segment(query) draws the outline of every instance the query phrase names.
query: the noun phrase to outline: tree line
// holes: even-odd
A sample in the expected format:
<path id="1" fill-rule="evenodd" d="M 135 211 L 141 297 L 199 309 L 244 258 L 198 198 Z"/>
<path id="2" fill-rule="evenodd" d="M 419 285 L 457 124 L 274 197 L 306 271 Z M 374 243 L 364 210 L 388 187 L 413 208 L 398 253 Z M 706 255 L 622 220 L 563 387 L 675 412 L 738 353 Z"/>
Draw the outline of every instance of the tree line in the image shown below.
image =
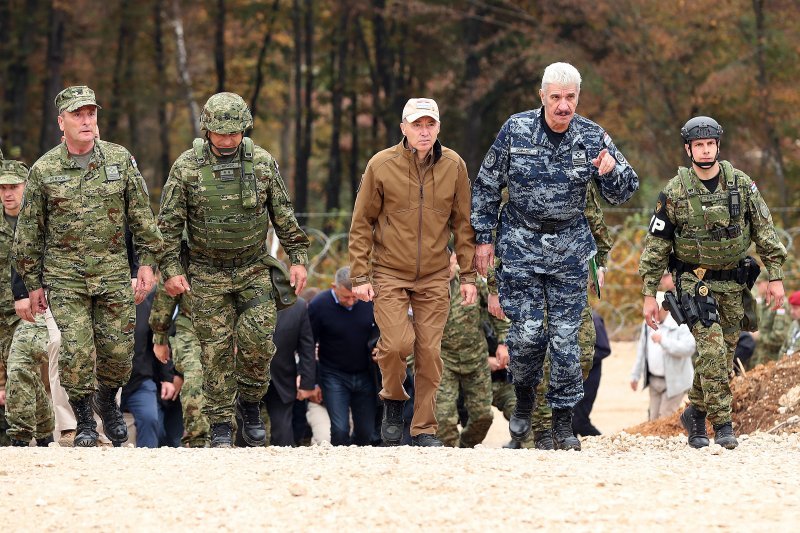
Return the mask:
<path id="1" fill-rule="evenodd" d="M 642 191 L 633 199 L 633 207 L 650 207 L 663 184 L 686 159 L 682 155 L 679 127 L 694 114 L 714 115 L 724 127 L 723 155 L 751 174 L 772 206 L 797 207 L 800 188 L 800 94 L 796 89 L 800 71 L 796 58 L 800 45 L 800 4 L 793 0 L 719 0 L 712 4 L 682 0 L 565 0 L 558 2 L 487 0 L 438 1 L 348 0 L 120 0 L 101 3 L 88 0 L 0 0 L 0 144 L 5 153 L 30 163 L 60 140 L 52 99 L 66 85 L 87 84 L 98 93 L 101 137 L 129 147 L 153 190 L 158 193 L 173 160 L 199 135 L 197 120 L 206 97 L 223 90 L 238 92 L 249 102 L 256 121 L 251 136 L 278 158 L 298 212 L 349 212 L 365 164 L 373 153 L 400 140 L 400 113 L 407 97 L 435 97 L 442 111 L 441 142 L 462 154 L 473 178 L 499 127 L 510 114 L 539 106 L 538 90 L 543 67 L 554 61 L 569 61 L 582 72 L 583 82 L 578 112 L 604 125 L 642 178 Z M 776 209 L 776 218 L 786 226 L 798 224 L 795 211 Z"/>

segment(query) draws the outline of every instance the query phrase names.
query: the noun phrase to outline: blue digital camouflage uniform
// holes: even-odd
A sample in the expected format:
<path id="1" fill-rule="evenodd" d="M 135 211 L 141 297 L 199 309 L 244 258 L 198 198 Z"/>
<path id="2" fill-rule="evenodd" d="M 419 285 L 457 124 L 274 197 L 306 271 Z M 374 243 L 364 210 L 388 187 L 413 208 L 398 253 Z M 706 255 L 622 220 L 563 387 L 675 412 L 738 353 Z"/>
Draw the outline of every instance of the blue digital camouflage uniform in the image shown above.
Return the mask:
<path id="1" fill-rule="evenodd" d="M 606 132 L 592 121 L 575 114 L 559 146 L 552 146 L 541 124 L 541 108 L 516 114 L 507 120 L 486 155 L 472 189 L 472 225 L 475 230 L 477 244 L 493 243 L 493 231 L 497 229 L 496 255 L 502 262 L 497 273 L 501 306 L 512 322 L 508 338 L 511 372 L 516 386 L 535 386 L 542 380 L 542 364 L 549 345 L 551 357 L 550 388 L 546 397 L 552 408 L 572 408 L 583 396 L 578 341 L 580 315 L 587 302 L 588 260 L 596 254 L 596 247 L 584 215 L 588 181 L 594 180 L 602 197 L 614 205 L 627 201 L 638 188 L 638 177 Z M 591 161 L 605 148 L 618 161 L 614 170 L 601 176 Z M 503 188 L 508 190 L 509 200 L 498 216 Z M 545 326 L 545 314 L 550 318 Z"/>

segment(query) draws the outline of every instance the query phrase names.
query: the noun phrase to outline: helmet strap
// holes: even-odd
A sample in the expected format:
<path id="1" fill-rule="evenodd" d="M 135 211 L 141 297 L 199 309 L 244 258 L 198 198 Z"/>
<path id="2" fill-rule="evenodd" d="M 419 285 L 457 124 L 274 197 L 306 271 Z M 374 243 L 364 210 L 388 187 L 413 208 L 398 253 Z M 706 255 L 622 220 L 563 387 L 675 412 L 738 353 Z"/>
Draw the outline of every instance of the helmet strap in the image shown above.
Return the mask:
<path id="1" fill-rule="evenodd" d="M 701 163 L 694 160 L 692 153 L 692 147 L 690 141 L 689 148 L 689 154 L 691 162 L 698 167 L 704 169 L 708 169 L 714 166 L 717 162 L 719 158 L 719 139 L 716 140 L 717 151 L 715 156 L 714 161 Z"/>
<path id="2" fill-rule="evenodd" d="M 235 155 L 238 152 L 240 144 L 232 148 L 222 148 L 214 145 L 209 136 L 208 132 L 206 132 L 206 138 L 210 144 L 219 155 L 223 157 L 227 157 Z"/>

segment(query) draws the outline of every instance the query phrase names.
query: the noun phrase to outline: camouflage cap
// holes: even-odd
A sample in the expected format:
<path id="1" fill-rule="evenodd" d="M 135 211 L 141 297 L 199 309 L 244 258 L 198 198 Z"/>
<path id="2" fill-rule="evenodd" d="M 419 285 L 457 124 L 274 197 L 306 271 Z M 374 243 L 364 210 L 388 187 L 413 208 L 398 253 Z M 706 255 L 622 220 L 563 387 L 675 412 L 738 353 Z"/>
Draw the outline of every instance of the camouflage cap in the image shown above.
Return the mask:
<path id="1" fill-rule="evenodd" d="M 93 90 L 86 86 L 71 86 L 61 91 L 55 98 L 55 106 L 59 114 L 65 111 L 71 112 L 84 106 L 91 105 L 95 106 L 99 109 L 103 109 L 96 103 L 95 94 Z"/>
<path id="2" fill-rule="evenodd" d="M 15 185 L 25 183 L 28 173 L 28 167 L 19 161 L 11 160 L 2 160 L 0 163 L 0 185 Z"/>
<path id="3" fill-rule="evenodd" d="M 201 129 L 220 134 L 233 134 L 243 132 L 253 126 L 253 121 L 251 113 L 244 99 L 237 94 L 229 92 L 222 92 L 211 96 L 206 103 L 201 114 L 200 121 Z"/>

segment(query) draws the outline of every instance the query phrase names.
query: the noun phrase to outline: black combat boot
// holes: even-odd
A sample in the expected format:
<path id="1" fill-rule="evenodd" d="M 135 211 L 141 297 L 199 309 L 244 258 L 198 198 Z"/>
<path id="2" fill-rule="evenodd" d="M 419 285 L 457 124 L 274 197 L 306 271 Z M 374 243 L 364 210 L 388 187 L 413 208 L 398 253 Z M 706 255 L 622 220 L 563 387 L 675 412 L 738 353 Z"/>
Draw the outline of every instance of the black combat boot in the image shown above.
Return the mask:
<path id="1" fill-rule="evenodd" d="M 425 447 L 442 447 L 443 443 L 437 438 L 431 434 L 424 433 L 412 437 L 412 446 Z"/>
<path id="2" fill-rule="evenodd" d="M 118 387 L 112 387 L 98 382 L 98 387 L 97 391 L 94 395 L 91 404 L 94 411 L 102 420 L 105 434 L 112 443 L 116 446 L 127 440 L 128 436 L 127 427 L 120 409 L 116 401 L 116 396 L 118 391 Z"/>
<path id="3" fill-rule="evenodd" d="M 530 386 L 519 386 L 515 385 L 516 406 L 509 421 L 509 428 L 510 434 L 513 440 L 522 441 L 530 435 L 531 427 L 531 417 L 534 406 L 534 388 Z"/>
<path id="4" fill-rule="evenodd" d="M 29 442 L 12 438 L 11 440 L 10 438 L 10 445 L 13 447 L 27 447 L 29 446 Z"/>
<path id="5" fill-rule="evenodd" d="M 384 410 L 381 428 L 381 435 L 384 446 L 397 446 L 401 444 L 403 433 L 403 413 L 405 400 L 392 400 L 384 399 Z"/>
<path id="6" fill-rule="evenodd" d="M 225 422 L 223 423 L 219 423 L 211 424 L 211 439 L 210 446 L 213 448 L 232 448 L 232 427 L 230 423 Z"/>
<path id="7" fill-rule="evenodd" d="M 690 403 L 680 417 L 681 423 L 687 432 L 689 445 L 694 448 L 708 447 L 709 443 L 706 427 L 706 413 L 697 410 Z"/>
<path id="8" fill-rule="evenodd" d="M 96 429 L 96 423 L 93 417 L 92 410 L 92 396 L 91 394 L 75 400 L 70 399 L 69 402 L 75 415 L 77 424 L 76 433 L 74 439 L 73 446 L 78 447 L 95 447 L 99 435 Z"/>
<path id="9" fill-rule="evenodd" d="M 242 437 L 247 445 L 251 447 L 262 447 L 266 445 L 266 429 L 263 420 L 261 419 L 260 406 L 260 402 L 248 402 L 244 400 L 240 396 L 237 401 L 236 406 L 236 419 L 241 432 Z"/>
<path id="10" fill-rule="evenodd" d="M 722 447 L 730 450 L 735 448 L 739 445 L 734 433 L 731 422 L 729 422 L 713 426 L 715 434 L 714 442 Z"/>
<path id="11" fill-rule="evenodd" d="M 522 443 L 518 441 L 512 439 L 512 440 L 502 446 L 505 449 L 522 449 Z"/>
<path id="12" fill-rule="evenodd" d="M 572 429 L 572 420 L 573 412 L 571 408 L 559 409 L 552 409 L 552 421 L 554 445 L 556 449 L 565 450 L 570 450 L 581 451 L 581 446 L 580 440 L 574 435 Z"/>
<path id="13" fill-rule="evenodd" d="M 53 436 L 51 435 L 46 436 L 48 437 L 38 438 L 36 439 L 37 447 L 48 447 L 50 443 L 54 442 Z"/>
<path id="14" fill-rule="evenodd" d="M 534 444 L 535 448 L 539 450 L 554 450 L 555 448 L 552 431 L 549 430 L 545 431 L 533 431 Z"/>

